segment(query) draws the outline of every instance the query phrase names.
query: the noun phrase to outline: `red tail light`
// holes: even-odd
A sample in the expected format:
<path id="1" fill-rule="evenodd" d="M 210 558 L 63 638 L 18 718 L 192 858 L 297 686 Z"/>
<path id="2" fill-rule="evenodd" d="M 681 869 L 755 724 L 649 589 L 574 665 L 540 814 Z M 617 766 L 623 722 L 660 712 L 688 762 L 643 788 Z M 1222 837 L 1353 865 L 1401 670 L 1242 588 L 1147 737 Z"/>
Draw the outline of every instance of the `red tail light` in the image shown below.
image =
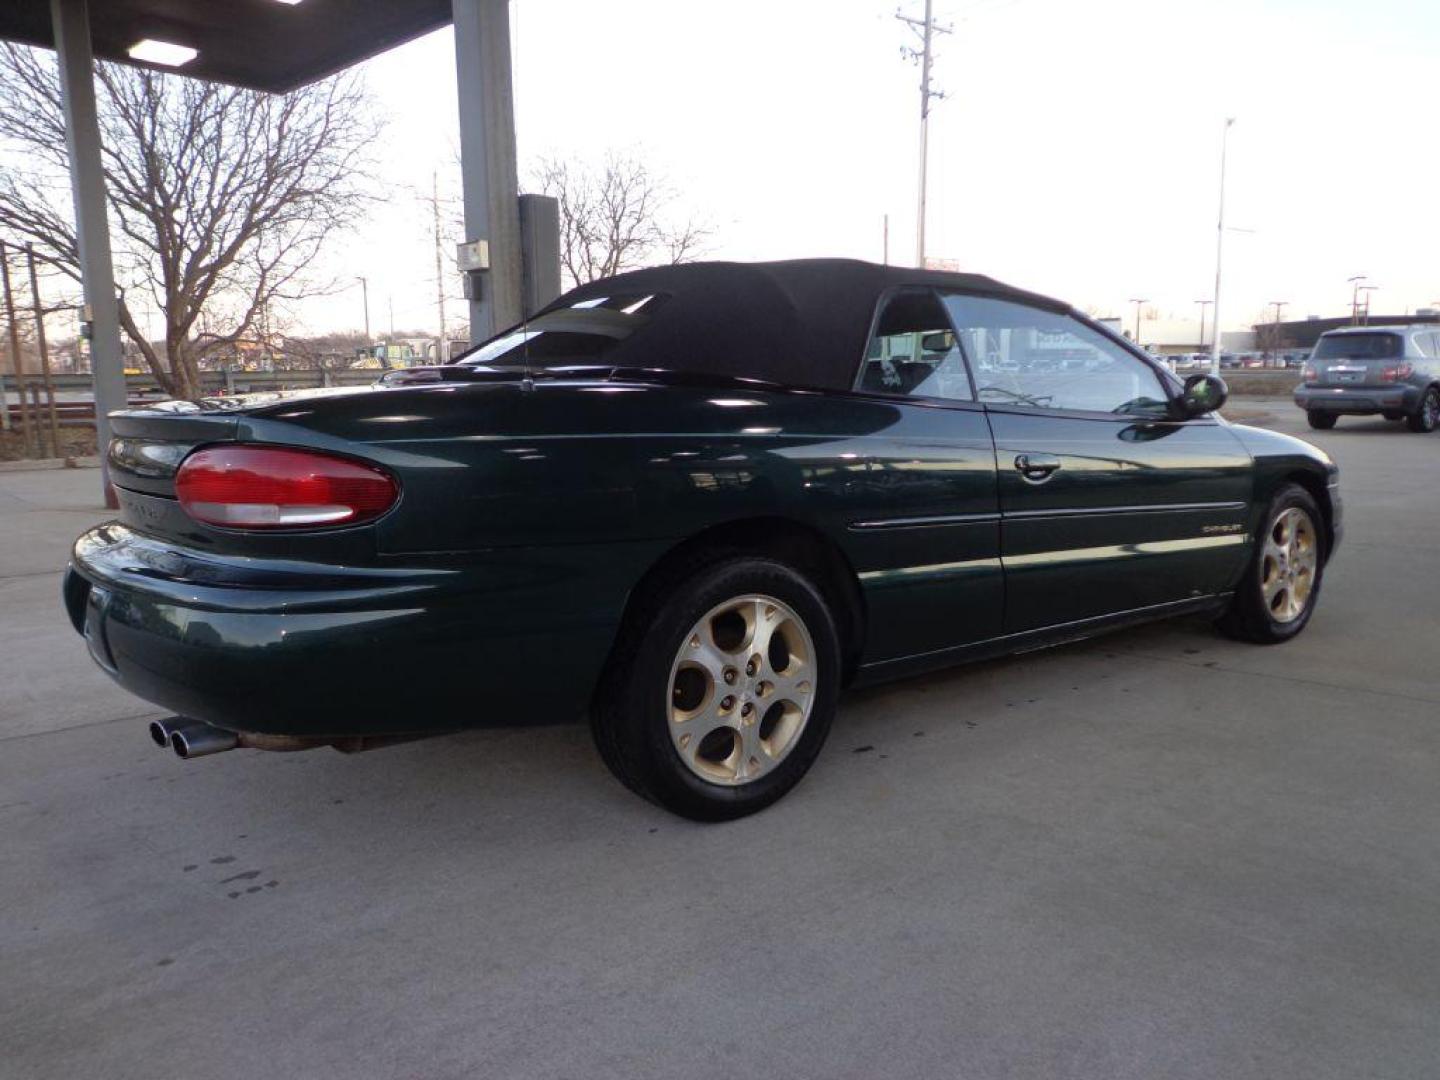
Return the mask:
<path id="1" fill-rule="evenodd" d="M 1388 365 L 1383 369 L 1381 377 L 1382 381 L 1399 381 L 1410 377 L 1413 373 L 1414 369 L 1411 363 L 1406 362 L 1395 365 Z"/>
<path id="2" fill-rule="evenodd" d="M 316 451 L 238 444 L 201 449 L 187 456 L 176 475 L 176 493 L 183 510 L 195 520 L 219 526 L 247 529 L 288 528 L 358 524 L 378 517 L 392 507 L 399 495 L 398 485 L 388 474 L 373 466 Z"/>
<path id="3" fill-rule="evenodd" d="M 1318 372 L 1316 368 L 1313 364 L 1308 363 L 1304 365 L 1302 376 L 1304 382 L 1313 382 L 1318 381 Z"/>

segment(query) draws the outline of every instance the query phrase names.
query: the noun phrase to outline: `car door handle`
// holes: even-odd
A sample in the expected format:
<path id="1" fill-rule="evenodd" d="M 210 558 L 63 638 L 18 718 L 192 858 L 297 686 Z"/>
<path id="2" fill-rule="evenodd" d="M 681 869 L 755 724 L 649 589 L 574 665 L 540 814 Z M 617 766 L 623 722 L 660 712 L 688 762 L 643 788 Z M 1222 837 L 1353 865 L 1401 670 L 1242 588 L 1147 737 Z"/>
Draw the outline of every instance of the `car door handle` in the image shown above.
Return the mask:
<path id="1" fill-rule="evenodd" d="M 1023 479 L 1033 483 L 1039 483 L 1049 479 L 1057 471 L 1061 468 L 1061 460 L 1052 454 L 1034 453 L 1016 455 L 1013 466 L 1020 472 Z"/>

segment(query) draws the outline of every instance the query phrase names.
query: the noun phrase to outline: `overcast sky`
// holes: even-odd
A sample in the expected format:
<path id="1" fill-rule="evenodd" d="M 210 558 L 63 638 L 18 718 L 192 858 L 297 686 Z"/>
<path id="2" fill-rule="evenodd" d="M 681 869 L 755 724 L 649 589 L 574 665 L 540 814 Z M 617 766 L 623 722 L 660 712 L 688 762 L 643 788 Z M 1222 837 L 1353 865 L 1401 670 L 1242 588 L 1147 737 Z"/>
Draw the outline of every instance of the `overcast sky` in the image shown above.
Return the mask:
<path id="1" fill-rule="evenodd" d="M 937 16 L 955 27 L 941 42 L 934 83 L 949 95 L 932 113 L 929 254 L 1101 313 L 1133 313 L 1132 297 L 1146 297 L 1161 316 L 1195 317 L 1194 300 L 1213 293 L 1220 139 L 1224 117 L 1238 117 L 1230 139 L 1228 223 L 1248 231 L 1227 233 L 1224 323 L 1246 326 L 1283 299 L 1290 317 L 1348 311 L 1351 275 L 1365 272 L 1376 285 L 1374 310 L 1399 311 L 1440 301 L 1440 237 L 1435 190 L 1440 179 L 1440 2 L 1426 0 L 936 0 Z M 840 255 L 880 260 L 884 216 L 889 214 L 891 261 L 913 260 L 918 129 L 918 72 L 899 55 L 913 35 L 895 19 L 894 0 L 736 0 L 704 4 L 671 0 L 514 0 L 511 6 L 521 173 L 539 155 L 596 159 L 612 148 L 635 152 L 673 182 L 677 212 L 707 219 L 714 231 L 709 256 L 739 259 Z M 446 29 L 366 63 L 370 85 L 389 122 L 380 155 L 392 199 L 334 253 L 335 272 L 369 278 L 372 330 L 387 333 L 392 300 L 396 329 L 437 325 L 429 208 L 419 201 L 435 170 L 454 189 L 457 148 L 453 39 Z M 297 311 L 306 330 L 360 327 L 359 287 Z"/>

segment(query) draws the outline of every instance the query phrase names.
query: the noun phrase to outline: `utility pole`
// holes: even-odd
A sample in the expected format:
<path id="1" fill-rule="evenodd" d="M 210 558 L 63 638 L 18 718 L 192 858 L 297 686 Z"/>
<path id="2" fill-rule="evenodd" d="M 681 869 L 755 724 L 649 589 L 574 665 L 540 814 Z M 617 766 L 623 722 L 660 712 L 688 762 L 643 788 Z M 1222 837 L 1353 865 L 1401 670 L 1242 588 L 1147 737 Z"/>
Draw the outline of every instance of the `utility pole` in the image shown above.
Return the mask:
<path id="1" fill-rule="evenodd" d="M 1353 276 L 1347 279 L 1347 282 L 1352 284 L 1352 316 L 1351 325 L 1357 325 L 1359 321 L 1359 291 L 1361 287 L 1361 283 L 1367 279 L 1367 275 L 1362 274 Z"/>
<path id="2" fill-rule="evenodd" d="M 437 342 L 436 363 L 444 363 L 446 358 L 444 354 L 447 339 L 445 309 L 444 281 L 441 248 L 441 226 L 438 196 L 438 173 L 432 171 L 432 197 L 437 297 L 439 324 L 439 336 Z"/>
<path id="3" fill-rule="evenodd" d="M 1194 302 L 1200 307 L 1200 314 L 1199 351 L 1204 351 L 1205 347 L 1205 332 L 1206 308 L 1214 303 L 1212 299 L 1199 299 Z"/>
<path id="4" fill-rule="evenodd" d="M 1228 140 L 1229 132 L 1235 121 L 1235 117 L 1226 117 L 1222 137 L 1222 148 L 1220 174 L 1219 208 L 1217 224 L 1217 246 L 1215 284 L 1215 290 L 1213 302 L 1213 339 L 1211 351 L 1211 372 L 1218 375 L 1220 368 L 1221 334 L 1221 289 L 1223 258 L 1224 218 Z"/>
<path id="5" fill-rule="evenodd" d="M 1378 291 L 1378 286 L 1367 284 L 1359 287 L 1358 291 L 1365 294 L 1363 303 L 1358 310 L 1358 315 L 1359 325 L 1368 325 L 1370 311 L 1371 295 L 1374 291 Z"/>
<path id="6" fill-rule="evenodd" d="M 918 267 L 923 269 L 925 264 L 927 184 L 928 164 L 928 120 L 932 99 L 944 99 L 946 95 L 931 86 L 931 74 L 934 57 L 933 40 L 935 34 L 951 34 L 953 30 L 952 26 L 937 24 L 933 17 L 933 0 L 925 0 L 924 20 L 918 20 L 897 10 L 896 18 L 910 26 L 921 40 L 921 48 L 902 47 L 902 56 L 921 65 L 920 102 L 920 134 L 917 221 L 916 262 Z"/>
<path id="7" fill-rule="evenodd" d="M 42 378 L 48 405 L 48 423 L 52 457 L 61 457 L 56 403 L 44 323 L 44 311 L 39 288 L 36 261 L 33 245 L 25 244 L 36 330 L 36 339 Z M 40 441 L 37 416 L 37 446 Z"/>
<path id="8" fill-rule="evenodd" d="M 888 266 L 889 264 L 889 215 L 887 212 L 883 217 L 882 264 Z"/>
<path id="9" fill-rule="evenodd" d="M 28 412 L 23 362 L 16 311 L 9 273 L 8 247 L 0 240 L 0 278 L 3 282 L 3 293 L 7 318 L 13 371 L 18 400 L 17 416 L 23 445 L 28 453 L 33 438 L 36 444 L 36 455 L 39 456 L 39 446 L 38 413 L 33 419 Z"/>
<path id="10" fill-rule="evenodd" d="M 1134 344 L 1138 347 L 1140 346 L 1142 307 L 1149 300 L 1144 298 L 1138 299 L 1132 298 L 1130 302 L 1136 304 L 1136 314 Z"/>

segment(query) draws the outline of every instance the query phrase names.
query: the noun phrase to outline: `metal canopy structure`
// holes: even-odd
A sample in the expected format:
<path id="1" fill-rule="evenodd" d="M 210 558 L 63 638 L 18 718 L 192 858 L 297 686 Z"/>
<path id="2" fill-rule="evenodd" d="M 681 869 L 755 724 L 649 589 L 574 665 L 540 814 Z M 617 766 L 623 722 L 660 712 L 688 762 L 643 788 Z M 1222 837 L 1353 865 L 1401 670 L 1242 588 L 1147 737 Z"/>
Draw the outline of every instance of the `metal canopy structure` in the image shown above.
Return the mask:
<path id="1" fill-rule="evenodd" d="M 135 64 L 128 54 L 129 47 L 146 38 L 194 48 L 199 54 L 179 71 L 185 75 L 275 93 L 289 91 L 451 23 L 451 0 L 303 0 L 294 4 L 275 0 L 104 0 L 91 5 L 91 36 L 95 59 Z M 7 0 L 0 4 L 0 38 L 51 48 L 55 46 L 49 0 Z"/>
<path id="2" fill-rule="evenodd" d="M 460 124 L 466 239 L 488 242 L 489 267 L 469 276 L 470 338 L 478 342 L 522 318 L 522 274 L 510 49 L 508 0 L 95 0 L 0 0 L 0 38 L 57 50 L 84 296 L 91 321 L 91 349 L 103 490 L 108 506 L 116 506 L 103 453 L 110 439 L 107 413 L 127 405 L 93 74 L 96 58 L 277 93 L 289 91 L 449 24 L 454 24 Z M 143 40 L 180 50 L 180 63 L 167 66 L 135 59 L 131 50 Z"/>

